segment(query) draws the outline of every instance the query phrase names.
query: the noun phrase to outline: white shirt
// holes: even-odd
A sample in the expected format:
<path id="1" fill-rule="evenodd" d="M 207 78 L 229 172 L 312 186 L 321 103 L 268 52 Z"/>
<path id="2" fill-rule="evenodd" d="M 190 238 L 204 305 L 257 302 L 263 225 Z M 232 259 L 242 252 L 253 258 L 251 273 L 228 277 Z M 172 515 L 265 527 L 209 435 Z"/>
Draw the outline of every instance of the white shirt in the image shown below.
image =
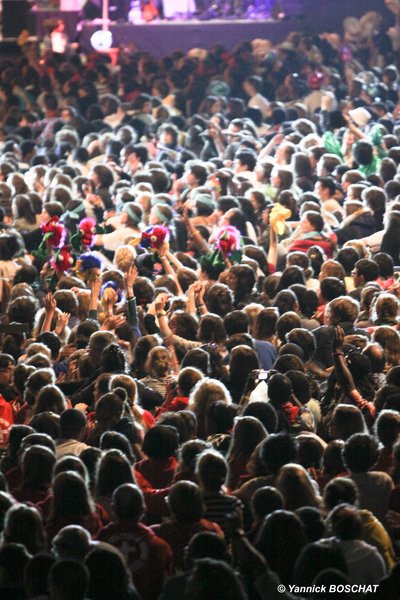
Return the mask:
<path id="1" fill-rule="evenodd" d="M 127 238 L 132 237 L 139 237 L 140 235 L 137 231 L 129 227 L 122 227 L 110 233 L 105 234 L 102 236 L 103 246 L 105 250 L 111 251 L 115 251 L 120 246 L 124 244 Z"/>

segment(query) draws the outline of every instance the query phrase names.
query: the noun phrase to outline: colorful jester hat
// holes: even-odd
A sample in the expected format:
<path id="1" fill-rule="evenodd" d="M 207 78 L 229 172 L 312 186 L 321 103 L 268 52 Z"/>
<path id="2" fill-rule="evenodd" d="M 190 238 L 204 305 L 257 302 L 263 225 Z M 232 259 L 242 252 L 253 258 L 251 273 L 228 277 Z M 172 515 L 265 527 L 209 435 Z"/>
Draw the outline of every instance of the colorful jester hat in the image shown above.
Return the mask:
<path id="1" fill-rule="evenodd" d="M 100 259 L 96 256 L 89 252 L 83 254 L 77 259 L 76 266 L 76 271 L 78 276 L 86 282 L 98 279 L 100 277 L 102 269 L 102 263 Z"/>
<path id="2" fill-rule="evenodd" d="M 71 239 L 71 243 L 74 249 L 79 252 L 85 252 L 90 248 L 94 246 L 96 234 L 103 234 L 104 230 L 96 224 L 95 219 L 88 217 L 81 220 L 78 226 L 76 231 Z"/>
<path id="3" fill-rule="evenodd" d="M 42 241 L 39 246 L 37 251 L 31 253 L 36 257 L 42 260 L 48 260 L 52 255 L 63 247 L 66 237 L 66 229 L 60 221 L 58 216 L 54 216 L 48 221 L 40 226 L 42 234 Z"/>
<path id="4" fill-rule="evenodd" d="M 64 247 L 54 252 L 50 260 L 50 263 L 58 277 L 62 276 L 66 273 L 70 271 L 74 263 L 74 258 L 70 253 L 67 246 Z"/>
<path id="5" fill-rule="evenodd" d="M 217 229 L 210 240 L 214 245 L 214 251 L 210 253 L 205 257 L 206 261 L 216 267 L 221 267 L 222 271 L 226 266 L 226 258 L 233 264 L 237 264 L 241 262 L 243 241 L 239 230 L 233 226 L 229 225 L 227 226 L 223 226 Z"/>
<path id="6" fill-rule="evenodd" d="M 156 225 L 149 227 L 143 231 L 140 241 L 140 245 L 145 248 L 149 249 L 149 251 L 155 253 L 162 247 L 164 243 L 169 241 L 170 237 L 170 231 L 168 227 L 161 225 Z"/>

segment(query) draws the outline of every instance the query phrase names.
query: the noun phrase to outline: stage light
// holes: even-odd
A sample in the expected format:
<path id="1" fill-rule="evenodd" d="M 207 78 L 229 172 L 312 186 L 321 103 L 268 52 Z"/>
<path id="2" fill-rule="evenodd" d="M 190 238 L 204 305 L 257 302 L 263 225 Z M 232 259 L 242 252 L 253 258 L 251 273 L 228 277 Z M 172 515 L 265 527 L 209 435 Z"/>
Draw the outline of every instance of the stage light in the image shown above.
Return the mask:
<path id="1" fill-rule="evenodd" d="M 99 30 L 94 33 L 91 37 L 91 44 L 93 48 L 97 51 L 104 51 L 109 50 L 112 46 L 113 40 L 111 31 L 107 30 Z"/>

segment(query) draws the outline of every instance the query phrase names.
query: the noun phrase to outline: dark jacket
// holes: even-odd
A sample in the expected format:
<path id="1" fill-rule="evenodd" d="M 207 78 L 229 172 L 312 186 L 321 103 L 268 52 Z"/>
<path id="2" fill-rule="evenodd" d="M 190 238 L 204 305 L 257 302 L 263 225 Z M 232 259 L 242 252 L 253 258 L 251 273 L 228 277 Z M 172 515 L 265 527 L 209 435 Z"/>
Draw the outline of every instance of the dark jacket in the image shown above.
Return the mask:
<path id="1" fill-rule="evenodd" d="M 368 211 L 356 211 L 358 212 L 345 219 L 343 226 L 335 231 L 339 245 L 343 245 L 346 242 L 353 239 L 360 239 L 371 235 L 376 232 L 376 223 L 372 214 Z"/>

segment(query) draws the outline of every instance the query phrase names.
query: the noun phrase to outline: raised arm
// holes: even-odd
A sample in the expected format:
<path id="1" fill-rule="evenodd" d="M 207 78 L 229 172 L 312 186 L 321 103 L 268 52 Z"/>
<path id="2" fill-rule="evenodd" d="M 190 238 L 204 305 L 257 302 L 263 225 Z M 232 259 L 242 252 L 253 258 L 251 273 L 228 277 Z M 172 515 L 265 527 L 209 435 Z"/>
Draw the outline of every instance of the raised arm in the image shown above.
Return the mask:
<path id="1" fill-rule="evenodd" d="M 45 317 L 42 325 L 41 332 L 42 333 L 51 331 L 51 326 L 54 315 L 56 310 L 56 305 L 57 307 L 56 301 L 53 296 L 52 293 L 48 293 L 44 298 Z"/>

